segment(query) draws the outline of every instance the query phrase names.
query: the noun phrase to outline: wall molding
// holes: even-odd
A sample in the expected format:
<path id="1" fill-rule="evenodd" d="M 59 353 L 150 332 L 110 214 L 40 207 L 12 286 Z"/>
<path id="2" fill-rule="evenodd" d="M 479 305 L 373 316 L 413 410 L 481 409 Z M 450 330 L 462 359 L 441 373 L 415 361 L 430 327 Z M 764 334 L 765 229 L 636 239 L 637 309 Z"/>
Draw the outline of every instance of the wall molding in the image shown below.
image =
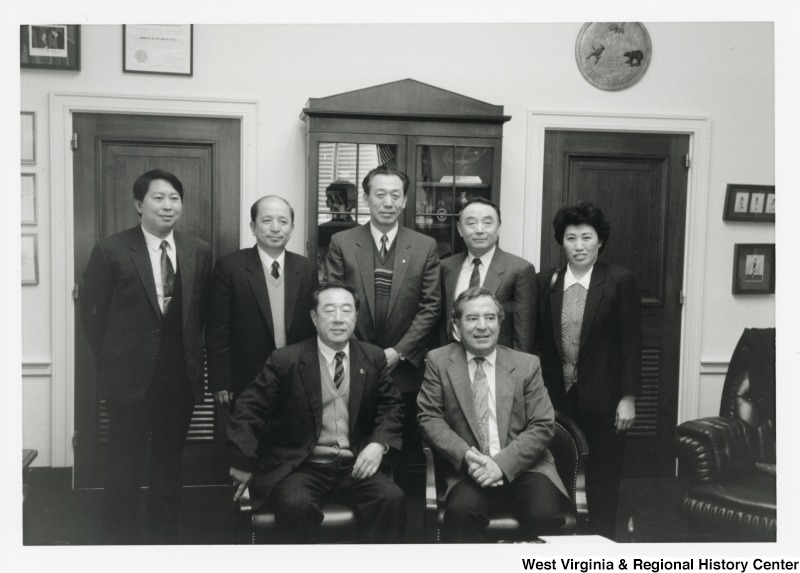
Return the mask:
<path id="1" fill-rule="evenodd" d="M 60 191 L 50 193 L 52 220 L 51 228 L 52 318 L 52 467 L 69 466 L 73 465 L 72 437 L 74 429 L 74 343 L 75 307 L 71 294 L 75 280 L 74 263 L 73 172 L 72 153 L 70 146 L 73 113 L 95 113 L 236 118 L 241 120 L 241 192 L 240 220 L 249 220 L 249 205 L 255 200 L 262 181 L 261 168 L 257 160 L 258 150 L 259 110 L 257 101 L 246 100 L 160 96 L 135 96 L 120 94 L 50 92 L 49 101 L 50 189 Z M 240 232 L 240 244 L 247 243 L 249 230 L 244 225 Z"/>
<path id="2" fill-rule="evenodd" d="M 22 378 L 31 377 L 50 377 L 52 374 L 52 365 L 49 360 L 43 359 L 45 360 L 25 361 L 22 362 Z"/>
<path id="3" fill-rule="evenodd" d="M 523 257 L 540 267 L 541 240 L 538 223 L 542 216 L 542 200 L 545 132 L 550 130 L 615 131 L 624 132 L 688 134 L 690 138 L 690 169 L 688 174 L 683 289 L 685 296 L 682 318 L 677 423 L 697 418 L 699 409 L 700 371 L 700 348 L 702 340 L 702 313 L 704 288 L 707 205 L 710 152 L 711 123 L 709 117 L 654 115 L 632 115 L 612 113 L 548 112 L 528 111 L 527 116 L 527 145 L 525 187 L 523 203 L 524 220 L 537 223 L 523 227 Z"/>
<path id="4" fill-rule="evenodd" d="M 701 360 L 700 367 L 700 375 L 726 375 L 729 367 L 730 361 L 726 359 L 708 359 L 706 358 Z"/>

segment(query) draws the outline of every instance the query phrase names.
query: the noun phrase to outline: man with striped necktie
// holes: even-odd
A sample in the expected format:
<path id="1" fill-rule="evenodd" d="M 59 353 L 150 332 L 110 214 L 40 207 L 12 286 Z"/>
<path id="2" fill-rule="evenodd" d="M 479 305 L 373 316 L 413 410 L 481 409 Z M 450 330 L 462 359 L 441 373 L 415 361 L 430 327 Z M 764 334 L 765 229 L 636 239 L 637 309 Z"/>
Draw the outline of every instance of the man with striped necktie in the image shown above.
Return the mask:
<path id="1" fill-rule="evenodd" d="M 444 460 L 444 475 L 447 486 L 444 536 L 451 542 L 483 542 L 491 516 L 499 508 L 511 508 L 523 527 L 533 536 L 555 532 L 563 523 L 562 504 L 570 502 L 548 448 L 555 431 L 554 411 L 542 379 L 538 358 L 497 344 L 504 313 L 502 306 L 490 291 L 482 287 L 469 287 L 454 300 L 452 316 L 460 341 L 429 352 L 425 375 L 418 399 L 420 425 L 423 436 Z"/>
<path id="2" fill-rule="evenodd" d="M 365 542 L 400 542 L 407 518 L 403 491 L 378 469 L 390 448 L 400 449 L 402 441 L 402 401 L 392 382 L 382 349 L 352 338 L 360 305 L 352 286 L 342 283 L 328 283 L 314 293 L 311 317 L 317 331 L 317 337 L 273 351 L 260 374 L 241 394 L 229 419 L 227 432 L 231 463 L 230 474 L 235 488 L 236 501 L 248 486 L 254 509 L 268 503 L 274 510 L 279 541 L 286 543 L 316 542 L 323 517 L 320 506 L 331 498 L 354 509 L 359 521 L 360 541 Z"/>

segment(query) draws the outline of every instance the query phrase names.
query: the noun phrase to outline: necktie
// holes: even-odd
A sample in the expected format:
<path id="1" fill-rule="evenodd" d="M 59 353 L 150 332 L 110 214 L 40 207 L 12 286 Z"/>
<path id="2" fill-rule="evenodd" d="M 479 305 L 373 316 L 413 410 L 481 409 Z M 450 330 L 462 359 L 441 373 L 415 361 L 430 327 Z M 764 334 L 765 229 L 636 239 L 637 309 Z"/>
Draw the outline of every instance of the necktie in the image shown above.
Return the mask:
<path id="1" fill-rule="evenodd" d="M 172 297 L 175 275 L 174 269 L 171 261 L 167 254 L 167 248 L 169 244 L 166 240 L 162 240 L 160 245 L 161 253 L 161 271 L 163 291 L 163 313 L 166 313 Z"/>
<path id="2" fill-rule="evenodd" d="M 469 288 L 480 286 L 480 271 L 481 259 L 477 257 L 473 259 L 472 263 L 474 267 L 470 279 L 469 284 Z"/>
<path id="3" fill-rule="evenodd" d="M 344 369 L 343 360 L 346 354 L 342 351 L 338 351 L 335 356 L 334 382 L 337 389 L 340 387 L 344 379 Z"/>
<path id="4" fill-rule="evenodd" d="M 489 404 L 488 379 L 483 367 L 484 357 L 475 357 L 476 369 L 472 386 L 479 429 L 479 434 L 480 452 L 488 456 L 489 452 Z"/>
<path id="5" fill-rule="evenodd" d="M 380 254 L 382 259 L 385 259 L 388 253 L 387 242 L 388 244 L 388 239 L 387 235 L 383 234 L 381 238 L 381 243 Z"/>
<path id="6" fill-rule="evenodd" d="M 279 272 L 280 267 L 279 263 L 277 261 L 273 261 L 271 268 L 271 274 L 273 278 L 278 279 L 280 276 L 280 270 Z"/>

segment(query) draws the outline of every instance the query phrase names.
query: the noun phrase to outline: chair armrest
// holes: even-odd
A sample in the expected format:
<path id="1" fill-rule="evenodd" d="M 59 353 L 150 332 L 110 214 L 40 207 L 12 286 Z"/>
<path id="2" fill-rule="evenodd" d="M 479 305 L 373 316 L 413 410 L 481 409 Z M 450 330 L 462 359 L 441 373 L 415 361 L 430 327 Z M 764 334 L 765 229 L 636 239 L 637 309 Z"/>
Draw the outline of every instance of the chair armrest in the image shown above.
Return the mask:
<path id="1" fill-rule="evenodd" d="M 252 520 L 252 502 L 248 488 L 243 493 L 236 505 L 236 513 L 235 517 L 236 531 L 236 540 L 237 544 L 253 544 L 255 541 L 255 531 Z"/>
<path id="2" fill-rule="evenodd" d="M 680 461 L 680 474 L 698 482 L 705 482 L 732 477 L 752 468 L 754 463 L 751 445 L 751 429 L 743 420 L 718 417 L 708 417 L 683 423 L 676 428 L 676 442 L 677 454 Z"/>
<path id="3" fill-rule="evenodd" d="M 435 464 L 433 451 L 428 443 L 422 440 L 422 448 L 426 463 L 425 496 L 425 504 L 423 524 L 426 537 L 428 542 L 438 542 L 438 525 L 437 525 L 439 509 L 436 482 Z"/>

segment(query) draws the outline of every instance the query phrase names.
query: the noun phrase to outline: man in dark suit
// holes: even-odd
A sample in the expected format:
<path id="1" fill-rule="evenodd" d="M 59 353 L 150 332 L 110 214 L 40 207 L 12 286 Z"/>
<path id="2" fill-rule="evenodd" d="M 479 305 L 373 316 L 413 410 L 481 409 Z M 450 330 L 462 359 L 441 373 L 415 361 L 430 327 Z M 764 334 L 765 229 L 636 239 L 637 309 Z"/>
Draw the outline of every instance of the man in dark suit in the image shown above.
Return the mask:
<path id="1" fill-rule="evenodd" d="M 276 196 L 264 196 L 252 205 L 250 227 L 257 245 L 220 258 L 215 266 L 206 337 L 210 387 L 218 403 L 227 406 L 258 375 L 272 350 L 307 339 L 315 333 L 310 317 L 311 297 L 318 284 L 315 265 L 308 259 L 284 249 L 294 228 L 294 211 L 284 199 Z"/>
<path id="2" fill-rule="evenodd" d="M 499 509 L 511 509 L 523 526 L 533 535 L 555 532 L 563 523 L 562 504 L 568 503 L 567 493 L 558 475 L 549 446 L 555 431 L 554 411 L 543 383 L 538 358 L 497 344 L 504 313 L 499 301 L 484 287 L 470 287 L 457 297 L 452 314 L 461 341 L 432 351 L 428 355 L 425 377 L 419 395 L 419 420 L 423 436 L 446 462 L 446 485 L 445 536 L 453 542 L 486 542 L 484 533 L 493 512 Z"/>
<path id="3" fill-rule="evenodd" d="M 363 181 L 364 199 L 370 210 L 370 223 L 333 235 L 327 257 L 328 277 L 333 280 L 351 283 L 366 306 L 359 315 L 355 333 L 358 338 L 383 348 L 392 377 L 406 404 L 406 430 L 404 441 L 406 448 L 418 449 L 419 439 L 415 428 L 416 398 L 422 379 L 424 358 L 440 312 L 441 302 L 439 261 L 436 243 L 432 238 L 399 225 L 398 221 L 406 204 L 409 181 L 405 173 L 383 164 L 369 172 Z"/>
<path id="4" fill-rule="evenodd" d="M 390 377 L 385 356 L 381 349 L 352 338 L 359 310 L 358 298 L 350 285 L 330 283 L 315 292 L 311 316 L 317 331 L 317 337 L 274 351 L 258 376 L 239 397 L 228 423 L 228 440 L 231 456 L 230 474 L 237 489 L 233 499 L 238 499 L 248 485 L 254 509 L 268 502 L 275 510 L 276 529 L 282 541 L 289 543 L 315 542 L 318 538 L 318 529 L 323 517 L 320 507 L 330 497 L 355 509 L 363 542 L 399 542 L 406 520 L 404 494 L 394 483 L 378 470 L 389 448 L 401 448 L 402 404 Z"/>
<path id="5" fill-rule="evenodd" d="M 440 341 L 442 345 L 458 340 L 458 335 L 454 329 L 451 314 L 453 302 L 461 292 L 472 286 L 482 286 L 492 293 L 504 309 L 505 317 L 500 329 L 498 343 L 522 352 L 533 353 L 536 319 L 537 298 L 536 271 L 532 264 L 521 258 L 504 251 L 497 246 L 501 222 L 500 209 L 492 202 L 483 198 L 475 198 L 468 201 L 460 211 L 457 228 L 465 243 L 467 252 L 454 255 L 441 261 L 443 297 L 443 317 L 440 330 Z"/>
<path id="6" fill-rule="evenodd" d="M 194 405 L 203 396 L 203 330 L 212 269 L 212 254 L 208 243 L 173 230 L 181 215 L 184 194 L 182 184 L 173 174 L 163 170 L 151 170 L 139 177 L 133 185 L 134 203 L 141 218 L 141 225 L 98 241 L 93 250 L 83 278 L 81 308 L 83 325 L 96 359 L 98 391 L 106 400 L 110 427 L 103 515 L 108 542 L 137 542 L 137 504 L 141 469 L 150 432 L 150 483 L 147 518 L 149 542 L 176 542 L 181 486 L 181 456 Z"/>

